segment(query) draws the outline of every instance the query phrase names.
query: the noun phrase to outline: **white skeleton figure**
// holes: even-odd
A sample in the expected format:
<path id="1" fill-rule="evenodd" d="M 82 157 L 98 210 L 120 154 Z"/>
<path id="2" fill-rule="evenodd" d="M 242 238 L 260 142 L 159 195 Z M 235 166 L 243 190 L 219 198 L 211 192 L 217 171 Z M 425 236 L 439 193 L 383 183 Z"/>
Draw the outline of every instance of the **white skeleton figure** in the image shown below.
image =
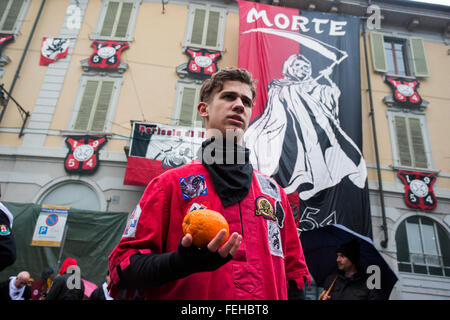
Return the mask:
<path id="1" fill-rule="evenodd" d="M 270 176 L 276 176 L 282 167 L 284 178 L 279 183 L 288 194 L 299 190 L 300 199 L 307 200 L 322 190 L 337 185 L 346 175 L 359 188 L 364 188 L 367 175 L 365 162 L 359 149 L 349 136 L 341 129 L 339 122 L 339 111 L 338 100 L 341 93 L 339 89 L 329 76 L 332 72 L 331 66 L 321 71 L 319 77 L 315 79 L 311 78 L 312 70 L 311 62 L 302 55 L 293 54 L 284 62 L 282 71 L 284 78 L 273 80 L 268 87 L 268 100 L 263 113 L 250 126 L 244 137 L 246 145 L 251 151 L 250 160 L 257 169 Z M 318 79 L 323 77 L 329 84 L 318 84 Z M 287 152 L 282 154 L 283 146 Z"/>

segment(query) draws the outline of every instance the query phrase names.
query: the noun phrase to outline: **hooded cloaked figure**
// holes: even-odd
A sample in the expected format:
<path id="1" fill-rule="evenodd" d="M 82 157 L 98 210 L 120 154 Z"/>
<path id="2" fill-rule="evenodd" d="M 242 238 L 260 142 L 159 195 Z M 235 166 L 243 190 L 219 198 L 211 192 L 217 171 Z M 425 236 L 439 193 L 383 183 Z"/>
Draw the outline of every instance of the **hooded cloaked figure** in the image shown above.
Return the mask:
<path id="1" fill-rule="evenodd" d="M 284 189 L 287 194 L 298 191 L 300 199 L 307 200 L 322 190 L 335 186 L 346 176 L 359 188 L 364 188 L 367 175 L 365 162 L 359 149 L 349 136 L 341 129 L 339 122 L 339 107 L 338 102 L 341 91 L 329 77 L 332 71 L 330 67 L 320 72 L 321 76 L 327 80 L 327 84 L 318 83 L 318 78 L 312 78 L 312 66 L 310 61 L 301 54 L 293 54 L 284 62 L 282 70 L 284 78 L 273 80 L 268 87 L 268 99 L 264 111 L 249 127 L 244 137 L 246 145 L 251 151 L 250 156 L 250 161 L 257 169 L 274 178 Z"/>

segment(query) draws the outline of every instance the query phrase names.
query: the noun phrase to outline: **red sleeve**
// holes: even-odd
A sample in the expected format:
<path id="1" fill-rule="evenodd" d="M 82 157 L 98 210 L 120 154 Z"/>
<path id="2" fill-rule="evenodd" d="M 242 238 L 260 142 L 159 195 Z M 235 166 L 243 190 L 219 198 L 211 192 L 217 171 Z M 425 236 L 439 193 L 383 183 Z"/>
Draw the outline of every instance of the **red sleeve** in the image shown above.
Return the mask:
<path id="1" fill-rule="evenodd" d="M 150 182 L 133 213 L 129 216 L 125 230 L 120 241 L 109 256 L 109 268 L 111 279 L 111 283 L 110 287 L 114 287 L 119 282 L 119 278 L 116 267 L 120 267 L 122 271 L 129 266 L 131 256 L 137 253 L 161 253 L 163 245 L 166 236 L 169 216 L 169 200 L 171 196 L 169 189 L 165 186 L 160 176 Z M 110 292 L 115 292 L 112 288 Z"/>
<path id="2" fill-rule="evenodd" d="M 311 279 L 305 259 L 295 223 L 292 210 L 290 206 L 286 195 L 284 191 L 282 191 L 282 198 L 283 208 L 285 211 L 285 217 L 284 226 L 281 231 L 284 232 L 285 245 L 284 243 L 285 253 L 285 266 L 287 281 L 294 280 L 297 284 L 298 289 L 302 289 L 305 285 L 303 277 L 306 277 L 309 286 L 311 282 Z"/>

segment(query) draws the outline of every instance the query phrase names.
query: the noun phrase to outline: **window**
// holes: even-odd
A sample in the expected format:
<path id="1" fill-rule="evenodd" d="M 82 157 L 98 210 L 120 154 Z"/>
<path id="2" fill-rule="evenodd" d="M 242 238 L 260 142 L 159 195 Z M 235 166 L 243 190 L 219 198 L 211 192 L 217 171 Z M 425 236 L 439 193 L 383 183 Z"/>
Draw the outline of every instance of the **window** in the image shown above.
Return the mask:
<path id="1" fill-rule="evenodd" d="M 199 98 L 200 90 L 201 85 L 193 83 L 184 83 L 179 81 L 177 84 L 177 90 L 176 105 L 174 109 L 173 121 L 175 125 L 183 126 L 196 127 L 203 127 L 203 121 L 197 110 L 197 106 L 199 102 Z"/>
<path id="2" fill-rule="evenodd" d="M 95 191 L 86 185 L 79 183 L 65 183 L 54 188 L 45 195 L 40 202 L 40 204 L 56 205 L 60 205 L 69 206 L 73 208 L 89 210 L 100 210 L 101 208 L 99 199 Z"/>
<path id="3" fill-rule="evenodd" d="M 111 127 L 111 120 L 114 113 L 122 78 L 102 77 L 86 77 L 82 79 L 81 91 L 81 95 L 78 99 L 75 110 L 76 116 L 71 127 L 71 129 L 77 130 L 99 132 L 109 131 Z"/>
<path id="4" fill-rule="evenodd" d="M 403 76 L 410 76 L 409 69 L 407 63 L 407 55 L 406 40 L 384 37 L 384 47 L 387 65 L 387 74 L 393 74 Z"/>
<path id="5" fill-rule="evenodd" d="M 25 13 L 25 7 L 29 4 L 29 0 L 0 0 L 0 33 L 8 33 L 10 34 L 17 33 L 22 20 Z"/>
<path id="6" fill-rule="evenodd" d="M 141 0 L 134 0 L 116 1 L 108 0 L 104 1 L 97 25 L 96 31 L 94 37 L 97 39 L 110 40 L 127 41 L 131 40 L 137 14 L 137 9 Z"/>
<path id="7" fill-rule="evenodd" d="M 394 164 L 401 167 L 425 168 L 432 168 L 431 153 L 430 146 L 428 141 L 426 132 L 425 115 L 409 114 L 392 111 L 388 111 L 388 115 L 391 132 L 391 139 L 393 148 Z"/>
<path id="8" fill-rule="evenodd" d="M 225 18 L 225 9 L 213 8 L 209 6 L 191 5 L 189 9 L 189 15 L 184 46 L 198 47 L 222 51 L 223 45 L 224 30 Z"/>
<path id="9" fill-rule="evenodd" d="M 416 273 L 433 275 L 450 277 L 450 238 L 448 232 L 440 225 L 429 218 L 418 216 L 412 216 L 403 221 L 398 228 L 396 234 L 397 256 L 399 271 Z"/>
<path id="10" fill-rule="evenodd" d="M 414 37 L 406 38 L 389 37 L 381 33 L 371 32 L 369 35 L 370 39 L 372 56 L 373 67 L 374 71 L 385 73 L 393 75 L 404 76 L 427 77 L 429 73 L 425 50 L 423 39 Z"/>

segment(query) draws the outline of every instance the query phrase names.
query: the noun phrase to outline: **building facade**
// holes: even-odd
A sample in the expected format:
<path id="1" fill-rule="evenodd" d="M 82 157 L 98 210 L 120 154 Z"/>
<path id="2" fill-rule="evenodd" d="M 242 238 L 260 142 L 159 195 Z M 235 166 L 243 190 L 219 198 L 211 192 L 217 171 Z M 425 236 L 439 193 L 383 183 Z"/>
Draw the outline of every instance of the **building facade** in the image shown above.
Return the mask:
<path id="1" fill-rule="evenodd" d="M 166 1 L 152 0 L 1 0 L 0 5 L 0 33 L 4 38 L 12 34 L 15 40 L 2 42 L 0 54 L 0 81 L 4 89 L 0 120 L 0 181 L 3 201 L 44 204 L 63 204 L 83 209 L 118 212 L 132 212 L 145 187 L 125 185 L 123 181 L 133 121 L 145 121 L 178 126 L 197 126 L 196 106 L 202 79 L 188 74 L 189 47 L 221 52 L 218 68 L 238 65 L 239 14 L 236 1 L 226 0 L 205 1 L 183 0 Z M 450 150 L 448 146 L 450 131 L 446 122 L 450 117 L 450 48 L 450 7 L 411 3 L 407 1 L 312 1 L 274 0 L 260 2 L 281 6 L 359 16 L 363 18 L 360 43 L 361 55 L 361 88 L 363 123 L 363 151 L 368 170 L 374 243 L 400 278 L 390 299 L 450 299 Z M 98 169 L 89 175 L 71 171 L 69 137 L 82 135 L 93 137 L 106 136 L 106 142 L 98 152 Z M 405 185 L 400 174 L 405 171 L 434 176 L 432 206 L 411 207 L 412 198 L 418 197 L 422 183 L 405 196 Z M 43 37 L 69 39 L 67 55 L 48 65 L 40 65 Z M 414 82 L 421 101 L 401 101 L 414 96 L 400 84 Z M 52 42 L 48 48 L 54 53 L 63 51 L 61 42 Z M 386 78 L 397 80 L 394 90 Z M 114 47 L 125 42 L 128 46 Z M 421 197 L 426 202 L 426 191 Z"/>

